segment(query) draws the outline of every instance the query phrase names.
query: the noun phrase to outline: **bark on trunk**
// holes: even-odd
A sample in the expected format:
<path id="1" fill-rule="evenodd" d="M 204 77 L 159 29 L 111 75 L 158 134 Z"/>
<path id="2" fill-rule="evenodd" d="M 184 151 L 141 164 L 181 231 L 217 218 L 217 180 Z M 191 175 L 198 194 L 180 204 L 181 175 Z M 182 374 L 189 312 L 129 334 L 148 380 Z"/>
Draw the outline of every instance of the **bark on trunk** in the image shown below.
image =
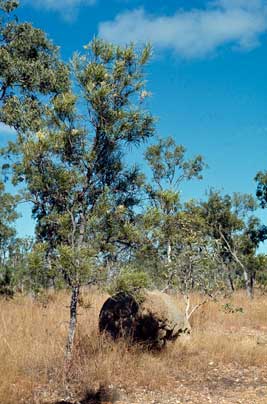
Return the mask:
<path id="1" fill-rule="evenodd" d="M 167 264 L 171 264 L 171 260 L 172 248 L 170 240 L 168 240 L 167 245 Z"/>
<path id="2" fill-rule="evenodd" d="M 230 270 L 226 263 L 222 262 L 222 268 L 226 278 L 225 277 L 225 281 L 229 289 L 230 293 L 233 293 L 235 290 L 233 281 Z"/>
<path id="3" fill-rule="evenodd" d="M 254 276 L 252 273 L 250 276 L 249 288 L 250 290 L 251 299 L 255 298 L 254 297 Z"/>
<path id="4" fill-rule="evenodd" d="M 235 290 L 234 285 L 233 283 L 233 280 L 230 273 L 228 273 L 228 280 L 229 288 L 232 294 Z"/>
<path id="5" fill-rule="evenodd" d="M 245 266 L 240 260 L 237 255 L 234 249 L 232 249 L 229 243 L 221 231 L 220 233 L 222 238 L 225 242 L 230 252 L 234 259 L 240 266 L 242 268 L 244 277 L 246 290 L 247 294 L 250 299 L 253 299 L 254 287 L 253 289 L 254 284 L 253 275 L 251 276 L 250 277 L 246 267 Z"/>
<path id="6" fill-rule="evenodd" d="M 247 270 L 244 265 L 243 267 L 243 271 L 245 283 L 246 290 L 247 294 L 250 299 L 253 299 L 254 295 L 254 290 L 253 286 L 254 286 L 253 278 L 252 274 L 250 277 Z"/>
<path id="7" fill-rule="evenodd" d="M 70 360 L 72 356 L 72 352 L 75 334 L 77 321 L 77 311 L 78 305 L 79 291 L 80 287 L 78 286 L 73 286 L 72 289 L 71 299 L 70 310 L 70 316 L 69 329 L 67 342 L 66 349 L 66 360 Z"/>

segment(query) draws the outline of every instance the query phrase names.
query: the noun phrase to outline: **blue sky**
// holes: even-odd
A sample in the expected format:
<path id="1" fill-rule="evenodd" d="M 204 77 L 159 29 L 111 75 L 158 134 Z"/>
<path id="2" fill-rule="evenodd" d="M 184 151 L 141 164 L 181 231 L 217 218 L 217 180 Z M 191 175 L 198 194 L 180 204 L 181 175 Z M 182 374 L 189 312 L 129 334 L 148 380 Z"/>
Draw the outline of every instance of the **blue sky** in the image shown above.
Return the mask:
<path id="1" fill-rule="evenodd" d="M 62 57 L 67 61 L 75 50 L 82 53 L 84 45 L 97 35 L 118 43 L 151 41 L 155 52 L 147 70 L 148 89 L 153 93 L 148 105 L 154 115 L 158 116 L 157 133 L 163 136 L 173 135 L 177 142 L 186 146 L 189 157 L 199 153 L 204 156 L 209 168 L 205 170 L 203 182 L 190 182 L 182 188 L 184 198 L 204 197 L 205 191 L 211 186 L 222 190 L 226 193 L 239 192 L 249 192 L 255 194 L 255 184 L 253 179 L 257 171 L 267 168 L 266 146 L 267 130 L 267 0 L 134 0 L 22 0 L 18 14 L 21 20 L 26 20 L 45 30 L 54 43 L 60 46 Z M 24 207 L 24 214 L 17 227 L 21 235 L 32 233 L 33 226 L 30 216 L 30 209 Z M 0 127 L 1 145 L 12 135 Z M 260 210 L 259 214 L 266 223 L 266 213 Z"/>

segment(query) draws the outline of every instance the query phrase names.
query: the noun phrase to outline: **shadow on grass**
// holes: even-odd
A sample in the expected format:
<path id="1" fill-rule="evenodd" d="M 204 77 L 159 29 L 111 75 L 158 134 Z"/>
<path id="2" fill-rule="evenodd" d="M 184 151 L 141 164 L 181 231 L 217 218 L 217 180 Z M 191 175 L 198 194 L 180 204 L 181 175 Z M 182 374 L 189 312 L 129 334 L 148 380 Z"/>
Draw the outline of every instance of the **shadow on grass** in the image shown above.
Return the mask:
<path id="1" fill-rule="evenodd" d="M 91 390 L 87 390 L 83 398 L 78 401 L 72 402 L 74 401 L 58 401 L 53 404 L 112 404 L 116 402 L 119 398 L 118 394 L 114 391 L 109 389 L 104 386 L 100 386 L 100 387 L 97 391 Z"/>

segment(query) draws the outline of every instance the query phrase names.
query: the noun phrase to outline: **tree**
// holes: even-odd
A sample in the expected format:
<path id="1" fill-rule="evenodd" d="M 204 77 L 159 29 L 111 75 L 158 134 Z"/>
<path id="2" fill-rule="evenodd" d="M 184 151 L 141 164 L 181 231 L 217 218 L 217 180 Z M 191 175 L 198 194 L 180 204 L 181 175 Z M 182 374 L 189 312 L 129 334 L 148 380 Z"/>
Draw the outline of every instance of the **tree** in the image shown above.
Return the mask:
<path id="1" fill-rule="evenodd" d="M 8 287 L 11 283 L 11 279 L 12 275 L 8 264 L 10 258 L 11 252 L 12 246 L 13 248 L 16 232 L 14 226 L 14 221 L 17 219 L 18 215 L 16 211 L 16 206 L 18 199 L 10 194 L 5 192 L 4 184 L 0 181 L 0 287 Z"/>
<path id="2" fill-rule="evenodd" d="M 69 86 L 69 70 L 67 66 L 58 59 L 58 50 L 46 36 L 42 30 L 34 28 L 30 23 L 19 23 L 17 17 L 13 14 L 19 5 L 19 2 L 15 0 L 0 0 L 0 122 L 13 127 L 18 133 L 17 142 L 9 142 L 8 146 L 1 150 L 1 155 L 4 155 L 5 159 L 2 166 L 2 173 L 7 181 L 10 168 L 9 160 L 13 162 L 14 169 L 17 163 L 13 159 L 22 145 L 24 140 L 23 134 L 28 131 L 35 130 L 39 127 L 42 117 L 46 110 L 46 103 L 48 99 L 66 90 Z M 18 183 L 24 178 L 13 176 L 14 183 Z M 8 198 L 14 198 L 9 195 Z"/>
<path id="3" fill-rule="evenodd" d="M 254 272 L 250 270 L 247 265 L 250 259 L 255 256 L 256 249 L 265 236 L 265 230 L 261 228 L 259 220 L 252 216 L 248 216 L 249 212 L 253 212 L 256 208 L 256 203 L 251 195 L 235 193 L 232 197 L 228 195 L 222 196 L 218 191 L 210 191 L 207 201 L 202 203 L 202 214 L 205 219 L 207 227 L 207 233 L 213 238 L 216 255 L 220 262 L 227 276 L 231 290 L 234 291 L 234 286 L 231 268 L 235 264 L 242 270 L 248 297 L 253 298 Z"/>
<path id="4" fill-rule="evenodd" d="M 35 129 L 38 127 L 40 118 L 46 108 L 42 98 L 56 95 L 69 87 L 69 75 L 68 68 L 58 59 L 58 50 L 47 38 L 45 34 L 42 30 L 35 28 L 30 23 L 19 23 L 17 19 L 14 15 L 14 12 L 19 5 L 18 1 L 1 0 L 0 3 L 0 114 L 0 121 L 13 127 L 18 130 L 25 131 L 30 128 Z"/>
<path id="5" fill-rule="evenodd" d="M 257 256 L 256 252 L 261 242 L 264 242 L 267 238 L 267 227 L 261 224 L 260 220 L 254 216 L 250 216 L 245 226 L 243 232 L 240 237 L 239 244 L 239 248 L 242 255 L 242 260 L 247 270 L 248 276 L 248 281 L 245 276 L 246 288 L 248 283 L 249 292 L 248 293 L 250 297 L 253 297 L 254 291 L 254 284 L 256 280 L 257 276 L 257 272 L 261 271 L 260 265 L 261 261 Z"/>
<path id="6" fill-rule="evenodd" d="M 261 208 L 265 208 L 267 204 L 267 172 L 265 171 L 260 171 L 262 172 L 258 172 L 255 178 L 255 180 L 257 183 L 257 185 L 256 196 L 260 203 Z"/>
<path id="7" fill-rule="evenodd" d="M 0 122 L 15 128 L 18 134 L 17 142 L 11 142 L 0 152 L 5 158 L 2 167 L 2 172 L 7 182 L 10 171 L 10 160 L 14 169 L 16 165 L 16 155 L 19 154 L 24 141 L 24 134 L 28 131 L 37 130 L 47 109 L 47 101 L 69 88 L 69 68 L 59 60 L 58 50 L 46 36 L 42 30 L 35 28 L 30 23 L 20 23 L 14 13 L 19 5 L 17 0 L 0 0 Z M 15 254 L 15 246 L 24 249 L 22 240 L 13 239 L 13 243 L 5 252 L 10 262 L 11 255 L 18 255 L 18 250 Z M 14 176 L 13 181 L 17 185 L 24 177 Z M 14 198 L 9 195 L 8 199 Z"/>
<path id="8" fill-rule="evenodd" d="M 71 356 L 77 320 L 77 304 L 81 285 L 94 281 L 98 275 L 95 270 L 97 263 L 103 262 L 103 256 L 112 243 L 113 224 L 110 228 L 111 234 L 107 243 L 105 220 L 116 220 L 116 212 L 126 210 L 130 213 L 137 203 L 136 190 L 140 181 L 140 175 L 137 169 L 125 167 L 123 156 L 128 145 L 138 145 L 153 134 L 153 117 L 141 107 L 140 94 L 144 91 L 143 70 L 150 56 L 150 46 L 145 47 L 141 52 L 136 52 L 133 46 L 118 47 L 96 39 L 86 46 L 86 55 L 75 55 L 72 64 L 77 83 L 73 86 L 81 90 L 77 95 L 69 91 L 55 97 L 38 132 L 28 130 L 24 135 L 19 149 L 21 160 L 15 163 L 15 178 L 24 178 L 27 185 L 26 197 L 33 203 L 33 214 L 37 221 L 36 233 L 38 242 L 45 245 L 45 253 L 50 266 L 61 273 L 71 290 L 70 322 L 67 346 L 67 358 Z"/>
<path id="9" fill-rule="evenodd" d="M 170 137 L 165 139 L 161 139 L 155 144 L 149 147 L 145 155 L 147 161 L 152 172 L 152 182 L 146 185 L 146 190 L 149 200 L 149 206 L 143 218 L 144 224 L 149 235 L 148 242 L 154 243 L 154 248 L 157 252 L 157 258 L 162 262 L 166 272 L 172 277 L 174 273 L 172 266 L 174 260 L 176 266 L 176 259 L 183 249 L 181 241 L 183 232 L 183 228 L 187 228 L 188 220 L 182 213 L 182 205 L 180 201 L 180 187 L 183 181 L 189 181 L 195 178 L 200 180 L 202 177 L 201 173 L 205 165 L 202 156 L 199 155 L 189 161 L 185 157 L 186 149 L 182 146 L 176 144 L 173 138 Z"/>
<path id="10" fill-rule="evenodd" d="M 266 292 L 267 280 L 267 256 L 264 254 L 259 254 L 255 256 L 253 261 L 252 264 L 255 271 L 256 276 L 256 280 L 258 284 L 260 289 L 264 292 Z"/>

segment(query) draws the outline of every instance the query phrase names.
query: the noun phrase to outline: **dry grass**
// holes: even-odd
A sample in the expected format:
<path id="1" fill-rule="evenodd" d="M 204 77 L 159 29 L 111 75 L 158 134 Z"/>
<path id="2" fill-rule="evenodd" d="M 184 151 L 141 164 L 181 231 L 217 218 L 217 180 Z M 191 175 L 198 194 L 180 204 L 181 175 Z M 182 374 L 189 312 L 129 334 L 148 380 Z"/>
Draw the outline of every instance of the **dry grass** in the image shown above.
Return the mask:
<path id="1" fill-rule="evenodd" d="M 187 374 L 192 374 L 199 377 L 204 375 L 209 365 L 215 363 L 217 367 L 235 364 L 244 367 L 257 367 L 262 368 L 266 366 L 267 346 L 267 326 L 266 322 L 267 298 L 263 296 L 257 296 L 253 302 L 249 302 L 243 293 L 237 294 L 233 298 L 208 303 L 193 315 L 192 322 L 193 332 L 191 338 L 182 338 L 160 353 L 143 352 L 140 347 L 129 348 L 122 340 L 116 344 L 99 336 L 97 323 L 99 310 L 107 296 L 94 292 L 86 292 L 83 299 L 83 307 L 79 311 L 79 324 L 75 346 L 74 359 L 67 376 L 64 372 L 64 349 L 68 323 L 68 302 L 69 296 L 65 293 L 59 293 L 46 300 L 35 301 L 28 297 L 18 297 L 10 301 L 0 300 L 0 400 L 1 404 L 28 403 L 39 403 L 66 396 L 66 392 L 79 396 L 88 388 L 96 388 L 100 385 L 113 385 L 131 392 L 137 388 L 148 388 L 153 390 L 170 389 L 174 380 Z M 230 313 L 229 306 L 233 311 L 242 306 L 243 312 Z M 194 303 L 200 301 L 200 296 L 192 296 Z M 184 305 L 180 299 L 179 305 Z"/>

